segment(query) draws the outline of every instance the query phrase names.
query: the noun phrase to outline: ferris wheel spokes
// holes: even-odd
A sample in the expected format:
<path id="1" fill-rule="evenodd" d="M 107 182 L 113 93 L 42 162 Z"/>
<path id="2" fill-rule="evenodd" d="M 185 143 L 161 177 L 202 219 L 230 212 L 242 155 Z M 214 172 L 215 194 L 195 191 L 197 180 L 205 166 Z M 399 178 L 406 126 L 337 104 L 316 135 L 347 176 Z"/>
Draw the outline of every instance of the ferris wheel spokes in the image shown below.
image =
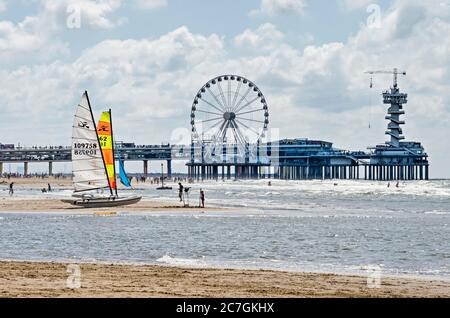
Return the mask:
<path id="1" fill-rule="evenodd" d="M 234 110 L 234 113 L 237 113 L 247 107 L 254 103 L 254 102 L 260 98 L 258 95 L 257 97 L 256 97 L 252 100 L 239 108 L 240 109 Z"/>
<path id="2" fill-rule="evenodd" d="M 197 109 L 196 111 L 204 113 L 216 115 L 221 116 L 223 116 L 223 114 L 219 113 L 212 112 L 208 111 L 204 111 L 204 110 Z"/>
<path id="3" fill-rule="evenodd" d="M 235 102 L 236 104 L 237 97 L 239 94 L 242 83 L 242 81 L 239 81 L 238 84 L 237 88 L 235 92 L 232 104 L 232 110 L 235 106 Z"/>
<path id="4" fill-rule="evenodd" d="M 237 109 L 245 98 L 246 98 L 249 93 L 252 89 L 250 86 L 249 88 L 246 92 L 241 98 L 236 106 L 235 105 L 233 109 Z"/>
<path id="5" fill-rule="evenodd" d="M 218 85 L 217 83 L 219 89 L 220 95 L 223 102 L 224 108 L 226 111 L 228 108 L 228 106 L 226 101 L 225 98 L 220 82 L 222 81 L 218 81 Z"/>
<path id="6" fill-rule="evenodd" d="M 236 118 L 236 122 L 240 124 L 250 131 L 251 131 L 257 136 L 262 135 L 256 131 L 252 128 L 246 125 L 237 119 Z"/>
<path id="7" fill-rule="evenodd" d="M 214 108 L 220 112 L 222 112 L 225 110 L 222 108 L 220 108 L 217 106 L 204 99 L 200 97 L 199 99 L 209 105 Z M 219 102 L 220 107 L 222 107 L 222 106 Z"/>
<path id="8" fill-rule="evenodd" d="M 262 111 L 265 109 L 263 108 L 259 109 L 254 110 L 241 113 L 238 113 L 237 111 L 236 115 L 242 115 L 256 112 L 261 111 Z"/>
<path id="9" fill-rule="evenodd" d="M 231 75 L 221 75 L 207 82 L 199 91 L 194 100 L 191 111 L 192 143 L 198 143 L 204 154 L 211 154 L 214 161 L 218 160 L 217 154 L 218 149 L 223 149 L 219 157 L 223 155 L 224 160 L 232 158 L 246 158 L 251 147 L 250 142 L 255 143 L 263 138 L 269 122 L 269 115 L 266 100 L 255 84 L 241 76 Z M 225 149 L 232 151 L 229 156 L 225 154 Z M 263 106 L 259 106 L 258 99 Z M 248 89 L 243 89 L 245 84 Z"/>
<path id="10" fill-rule="evenodd" d="M 220 106 L 222 112 L 226 111 L 226 109 L 224 105 L 222 105 L 222 103 L 218 100 L 217 96 L 213 93 L 209 87 L 206 88 L 210 94 Z M 200 99 L 206 102 L 211 105 L 212 104 L 208 102 L 200 97 Z"/>

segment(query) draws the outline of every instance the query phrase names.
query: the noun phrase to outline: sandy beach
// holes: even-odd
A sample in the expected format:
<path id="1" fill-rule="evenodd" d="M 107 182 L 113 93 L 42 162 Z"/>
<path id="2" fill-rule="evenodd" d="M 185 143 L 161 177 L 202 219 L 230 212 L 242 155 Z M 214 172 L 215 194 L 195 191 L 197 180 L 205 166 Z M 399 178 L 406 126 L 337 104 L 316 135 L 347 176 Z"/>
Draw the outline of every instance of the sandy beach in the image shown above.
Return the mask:
<path id="1" fill-rule="evenodd" d="M 115 212 L 119 211 L 124 212 L 143 212 L 166 211 L 166 210 L 183 212 L 196 210 L 204 212 L 211 211 L 223 210 L 223 208 L 215 207 L 208 207 L 201 209 L 195 206 L 185 207 L 176 200 L 176 195 L 174 192 L 174 200 L 170 201 L 163 201 L 155 199 L 148 199 L 144 198 L 136 204 L 114 208 L 85 208 L 75 207 L 61 201 L 65 197 L 55 198 L 50 198 L 46 193 L 42 193 L 41 189 L 46 188 L 50 184 L 53 190 L 72 190 L 72 182 L 69 178 L 63 179 L 58 179 L 51 177 L 42 179 L 40 178 L 0 178 L 0 185 L 3 189 L 3 196 L 0 196 L 0 213 L 5 212 L 66 212 L 73 213 L 99 211 L 100 212 L 111 211 Z M 31 189 L 35 191 L 37 195 L 43 196 L 31 199 L 15 194 L 11 197 L 8 196 L 7 188 L 10 182 L 14 182 L 14 189 Z"/>
<path id="2" fill-rule="evenodd" d="M 326 274 L 298 273 L 257 270 L 206 269 L 170 267 L 143 265 L 80 264 L 80 278 L 81 288 L 75 289 L 67 288 L 66 281 L 70 274 L 67 271 L 67 264 L 35 262 L 0 262 L 0 297 L 205 297 L 209 298 L 226 297 L 450 297 L 450 283 L 437 281 L 399 278 L 383 278 L 380 288 L 367 288 L 367 277 Z"/>
<path id="3" fill-rule="evenodd" d="M 81 289 L 67 289 L 66 282 L 69 276 L 67 264 L 54 262 L 6 261 L 0 261 L 0 297 L 450 297 L 450 282 L 420 278 L 392 277 L 382 277 L 380 288 L 368 288 L 367 277 L 360 276 L 262 270 L 241 270 L 231 269 L 175 267 L 151 265 L 130 265 L 97 263 L 79 264 L 81 272 Z M 119 211 L 115 209 L 86 209 L 74 208 L 56 199 L 50 199 L 43 194 L 42 198 L 32 199 L 15 195 L 11 198 L 4 192 L 0 200 L 0 212 L 52 212 L 85 213 Z M 135 205 L 120 207 L 120 212 L 183 211 L 199 211 L 219 210 L 223 208 L 184 208 L 175 201 L 144 200 Z M 72 182 L 68 179 L 57 179 L 19 178 L 10 180 L 2 179 L 3 192 L 7 188 L 7 182 L 15 182 L 15 189 L 32 189 L 37 191 L 50 183 L 54 189 L 70 189 Z"/>
<path id="4" fill-rule="evenodd" d="M 204 208 L 192 207 L 184 207 L 173 202 L 167 202 L 155 200 L 143 200 L 136 204 L 121 207 L 99 208 L 81 208 L 72 206 L 57 199 L 21 199 L 23 198 L 15 199 L 4 198 L 0 200 L 0 213 L 15 212 L 59 212 L 78 213 L 107 212 L 143 212 L 172 211 L 177 211 L 181 212 L 190 211 L 205 212 L 223 210 L 222 208 L 208 207 Z"/>

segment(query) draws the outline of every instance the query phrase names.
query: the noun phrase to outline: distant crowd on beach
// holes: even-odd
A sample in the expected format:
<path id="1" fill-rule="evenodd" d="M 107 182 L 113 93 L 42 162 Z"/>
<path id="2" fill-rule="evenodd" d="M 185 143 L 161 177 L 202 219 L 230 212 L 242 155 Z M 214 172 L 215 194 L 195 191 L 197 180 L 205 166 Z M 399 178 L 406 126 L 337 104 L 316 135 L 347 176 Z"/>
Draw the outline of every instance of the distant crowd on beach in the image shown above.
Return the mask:
<path id="1" fill-rule="evenodd" d="M 29 179 L 34 178 L 41 179 L 45 179 L 50 177 L 48 174 L 44 173 L 37 173 L 29 174 L 25 175 L 20 173 L 2 173 L 4 174 L 0 174 L 0 178 L 8 179 L 8 180 L 12 178 L 24 178 Z M 53 176 L 50 176 L 56 179 L 64 179 L 69 178 L 69 175 L 59 173 L 55 174 L 51 175 Z"/>
<path id="2" fill-rule="evenodd" d="M 12 178 L 20 178 L 33 179 L 31 178 L 40 179 L 45 179 L 51 177 L 55 179 L 67 179 L 71 177 L 70 174 L 66 174 L 60 173 L 50 175 L 46 173 L 34 173 L 25 175 L 20 173 L 4 173 L 0 174 L 0 178 L 3 178 L 8 180 Z M 161 182 L 161 177 L 150 177 L 142 175 L 135 176 L 129 176 L 130 182 L 140 183 L 147 183 L 159 185 Z M 175 182 L 173 183 L 181 182 L 185 182 L 192 183 L 194 180 L 184 177 L 174 177 L 170 178 L 165 176 L 164 181 L 167 182 Z"/>
<path id="3" fill-rule="evenodd" d="M 147 183 L 159 185 L 161 183 L 162 183 L 161 177 L 147 177 L 143 175 L 138 175 L 140 176 L 129 176 L 130 182 L 134 181 L 137 183 L 141 182 L 142 183 Z M 175 182 L 173 183 L 181 182 L 185 182 L 192 183 L 192 179 L 191 179 L 184 177 L 174 177 L 170 178 L 168 177 L 164 177 L 164 182 Z"/>

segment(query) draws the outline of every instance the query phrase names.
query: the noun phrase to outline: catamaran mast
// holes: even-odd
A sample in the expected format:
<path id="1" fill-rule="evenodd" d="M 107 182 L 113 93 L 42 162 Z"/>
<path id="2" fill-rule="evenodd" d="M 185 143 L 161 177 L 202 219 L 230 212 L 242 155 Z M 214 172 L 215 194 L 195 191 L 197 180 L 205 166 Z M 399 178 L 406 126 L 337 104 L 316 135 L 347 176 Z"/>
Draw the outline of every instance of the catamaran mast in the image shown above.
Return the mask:
<path id="1" fill-rule="evenodd" d="M 116 172 L 115 155 L 115 151 L 113 135 L 113 129 L 112 120 L 111 109 L 109 109 L 110 124 L 111 136 L 112 150 L 113 168 L 114 174 L 115 188 L 115 192 L 117 198 L 118 196 L 117 184 L 116 179 Z"/>
<path id="2" fill-rule="evenodd" d="M 100 147 L 99 151 L 100 151 L 103 163 L 103 168 L 104 166 L 106 176 L 108 176 L 105 160 L 102 149 L 101 148 L 99 139 L 98 135 L 98 131 L 96 127 L 95 128 L 96 135 L 97 137 L 97 141 Z M 92 110 L 90 102 L 87 91 L 85 91 L 86 97 L 88 104 L 89 110 L 91 115 L 92 121 L 94 124 L 95 126 L 95 121 Z M 111 185 L 108 178 L 108 184 L 110 191 L 111 195 L 113 195 L 113 193 Z"/>

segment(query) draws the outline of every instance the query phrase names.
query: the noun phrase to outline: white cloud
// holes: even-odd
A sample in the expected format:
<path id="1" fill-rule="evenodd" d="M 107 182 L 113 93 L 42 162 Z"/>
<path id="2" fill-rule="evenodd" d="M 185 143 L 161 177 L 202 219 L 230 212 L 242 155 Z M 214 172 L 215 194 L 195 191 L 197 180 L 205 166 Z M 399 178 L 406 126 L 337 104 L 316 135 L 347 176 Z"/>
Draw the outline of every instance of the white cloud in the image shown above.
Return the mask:
<path id="1" fill-rule="evenodd" d="M 30 60 L 44 61 L 69 55 L 69 45 L 60 39 L 60 35 L 64 32 L 69 30 L 68 20 L 70 17 L 79 13 L 80 23 L 79 27 L 96 30 L 103 29 L 112 29 L 117 27 L 123 25 L 126 19 L 115 15 L 123 4 L 122 0 L 40 0 L 39 12 L 32 16 L 26 16 L 20 23 L 14 23 L 10 21 L 0 21 L 0 57 L 9 60 L 13 58 L 27 57 Z M 137 5 L 142 8 L 151 9 L 167 5 L 167 0 L 134 0 Z M 0 12 L 6 8 L 6 0 L 0 0 Z"/>
<path id="2" fill-rule="evenodd" d="M 81 27 L 87 27 L 97 29 L 110 29 L 122 24 L 123 20 L 110 18 L 109 16 L 121 7 L 121 0 L 101 0 L 97 1 L 85 0 L 42 0 L 43 9 L 41 13 L 41 19 L 45 21 L 45 23 L 50 23 L 55 27 L 61 27 L 65 28 L 67 19 L 69 17 L 68 8 L 75 8 L 81 13 L 80 17 Z"/>
<path id="3" fill-rule="evenodd" d="M 120 119 L 116 123 L 116 130 L 120 139 L 130 139 L 130 127 L 140 132 L 135 141 L 145 143 L 154 136 L 158 136 L 159 142 L 165 138 L 158 134 L 164 126 L 168 132 L 165 141 L 170 141 L 170 130 L 185 123 L 184 114 L 192 100 L 192 92 L 202 85 L 205 78 L 215 75 L 219 67 L 211 68 L 213 61 L 223 61 L 223 39 L 216 35 L 205 36 L 191 33 L 186 27 L 181 27 L 155 40 L 110 40 L 101 42 L 93 47 L 84 51 L 79 58 L 72 63 L 57 62 L 33 66 L 23 66 L 14 71 L 0 71 L 3 84 L 0 88 L 0 97 L 3 101 L 0 105 L 0 131 L 3 141 L 8 137 L 29 145 L 42 142 L 42 136 L 46 136 L 46 142 L 66 144 L 70 137 L 70 119 L 73 115 L 73 107 L 80 97 L 81 92 L 86 89 L 90 92 L 94 108 L 98 113 L 105 107 L 111 107 Z M 12 122 L 18 122 L 26 113 L 30 118 L 30 125 L 37 134 L 22 133 L 20 129 L 4 129 Z"/>
<path id="4" fill-rule="evenodd" d="M 30 53 L 33 53 L 33 59 L 42 60 L 49 60 L 57 56 L 67 55 L 69 50 L 67 44 L 51 39 L 51 33 L 47 32 L 46 25 L 43 30 L 39 25 L 39 20 L 35 17 L 26 17 L 22 22 L 15 24 L 9 21 L 0 21 L 0 57 L 4 62 L 13 60 L 17 60 L 21 58 L 28 58 Z"/>
<path id="5" fill-rule="evenodd" d="M 0 21 L 0 51 L 4 52 L 13 47 L 18 50 L 28 50 L 34 47 L 38 47 L 41 43 L 41 39 L 31 34 L 26 31 L 24 23 L 15 26 L 12 22 L 6 21 Z"/>
<path id="6" fill-rule="evenodd" d="M 135 4 L 138 8 L 147 9 L 154 9 L 164 7 L 168 5 L 168 0 L 134 0 Z"/>
<path id="7" fill-rule="evenodd" d="M 6 11 L 7 7 L 7 5 L 6 0 L 0 0 L 0 12 L 2 12 Z"/>
<path id="8" fill-rule="evenodd" d="M 247 29 L 242 33 L 238 35 L 234 38 L 234 42 L 237 46 L 242 47 L 251 47 L 257 49 L 271 49 L 283 40 L 284 34 L 277 29 L 275 25 L 268 23 L 266 23 L 261 25 L 254 31 L 250 29 Z"/>
<path id="9" fill-rule="evenodd" d="M 306 0 L 261 0 L 260 8 L 253 10 L 249 13 L 250 16 L 265 15 L 271 16 L 281 14 L 302 14 L 306 6 Z"/>
<path id="10" fill-rule="evenodd" d="M 39 12 L 35 15 L 31 16 L 26 16 L 20 23 L 14 23 L 10 21 L 0 21 L 0 58 L 7 60 L 18 59 L 37 61 L 46 61 L 66 56 L 70 53 L 69 45 L 61 40 L 58 35 L 67 30 L 67 19 L 72 12 L 68 12 L 68 8 L 76 8 L 80 13 L 80 27 L 84 28 L 103 29 L 109 29 L 121 24 L 124 20 L 119 18 L 114 20 L 107 17 L 117 10 L 121 4 L 121 0 L 102 0 L 94 2 L 87 0 L 41 0 Z"/>
<path id="11" fill-rule="evenodd" d="M 353 10 L 365 8 L 369 5 L 376 2 L 373 0 L 338 0 L 338 3 L 343 7 L 348 10 Z"/>

